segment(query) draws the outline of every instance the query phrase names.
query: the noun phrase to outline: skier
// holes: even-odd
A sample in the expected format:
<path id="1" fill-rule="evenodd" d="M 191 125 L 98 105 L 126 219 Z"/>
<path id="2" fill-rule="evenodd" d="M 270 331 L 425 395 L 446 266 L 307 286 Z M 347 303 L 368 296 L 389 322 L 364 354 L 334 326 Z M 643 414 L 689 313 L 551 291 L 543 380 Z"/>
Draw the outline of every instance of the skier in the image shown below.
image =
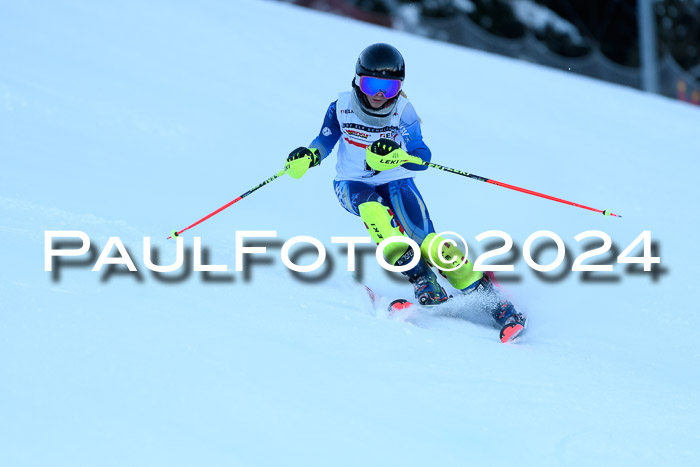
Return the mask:
<path id="1" fill-rule="evenodd" d="M 416 298 L 421 305 L 436 305 L 447 301 L 448 295 L 431 268 L 436 265 L 445 270 L 442 274 L 454 288 L 463 292 L 483 294 L 495 319 L 501 326 L 516 327 L 516 333 L 523 329 L 525 319 L 512 304 L 498 293 L 488 275 L 473 270 L 473 265 L 455 245 L 444 243 L 442 256 L 438 254 L 438 247 L 445 239 L 437 237 L 425 203 L 414 181 L 414 176 L 428 166 L 408 162 L 408 155 L 415 156 L 426 162 L 431 161 L 431 151 L 423 140 L 419 118 L 402 89 L 405 73 L 404 59 L 398 50 L 389 44 L 377 43 L 366 48 L 359 54 L 351 90 L 340 93 L 338 99 L 329 105 L 320 133 L 308 147 L 299 147 L 291 152 L 286 161 L 285 172 L 295 179 L 301 178 L 309 168 L 317 166 L 328 156 L 339 141 L 334 188 L 341 205 L 348 211 L 362 219 L 372 238 L 376 243 L 393 236 L 408 236 L 420 246 L 421 258 L 416 266 L 403 273 L 413 285 Z M 413 258 L 415 251 L 405 243 L 395 242 L 385 247 L 384 254 L 388 263 L 397 266 L 407 265 Z"/>

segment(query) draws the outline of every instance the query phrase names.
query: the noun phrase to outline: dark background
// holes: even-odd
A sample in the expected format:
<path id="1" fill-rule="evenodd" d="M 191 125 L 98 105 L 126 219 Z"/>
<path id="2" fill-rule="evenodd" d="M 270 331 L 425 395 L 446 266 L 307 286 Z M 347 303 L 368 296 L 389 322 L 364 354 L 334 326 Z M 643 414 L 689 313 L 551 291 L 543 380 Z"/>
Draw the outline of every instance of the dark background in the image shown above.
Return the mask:
<path id="1" fill-rule="evenodd" d="M 531 0 L 535 3 L 545 6 L 577 27 L 578 31 L 588 41 L 588 47 L 597 47 L 609 58 L 619 64 L 635 67 L 639 65 L 637 15 L 637 2 L 633 0 Z M 690 71 L 700 64 L 700 0 L 659 0 L 654 7 L 655 11 L 660 55 L 668 51 L 684 69 Z M 469 0 L 477 9 L 468 15 L 486 29 L 496 35 L 512 38 L 521 37 L 527 29 L 513 14 L 509 0 Z M 363 10 L 385 13 L 391 13 L 389 4 L 419 4 L 424 15 L 447 16 L 459 13 L 459 0 L 433 0 L 385 2 L 381 0 L 346 0 Z M 551 44 L 551 49 L 565 56 L 579 56 L 585 54 L 587 48 L 574 47 L 566 35 L 550 32 L 535 31 L 538 36 Z M 484 16 L 491 20 L 483 21 Z"/>
<path id="2" fill-rule="evenodd" d="M 578 38 L 549 27 L 532 30 L 518 19 L 512 10 L 513 0 L 286 0 L 298 4 L 345 15 L 387 26 L 392 26 L 392 19 L 400 15 L 400 9 L 410 5 L 417 8 L 421 19 L 436 18 L 447 18 L 466 14 L 472 21 L 491 34 L 511 39 L 521 38 L 528 34 L 532 35 L 552 52 L 562 57 L 584 57 L 596 50 L 615 63 L 626 67 L 637 68 L 641 65 L 638 45 L 637 4 L 636 0 L 522 0 L 544 6 L 573 25 L 578 31 Z M 670 55 L 681 68 L 688 73 L 682 78 L 692 86 L 700 87 L 700 0 L 658 0 L 654 6 L 657 30 L 657 42 L 659 58 Z"/>

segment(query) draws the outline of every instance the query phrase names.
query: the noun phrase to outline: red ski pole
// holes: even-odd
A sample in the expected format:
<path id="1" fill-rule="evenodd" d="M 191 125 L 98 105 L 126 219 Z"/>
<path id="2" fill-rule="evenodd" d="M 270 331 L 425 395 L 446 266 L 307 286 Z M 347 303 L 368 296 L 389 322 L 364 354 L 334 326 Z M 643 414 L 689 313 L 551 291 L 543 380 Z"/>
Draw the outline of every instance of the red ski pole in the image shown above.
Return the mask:
<path id="1" fill-rule="evenodd" d="M 604 214 L 606 216 L 623 217 L 620 215 L 611 213 L 609 209 L 601 210 L 548 195 L 500 182 L 494 180 L 447 167 L 438 164 L 425 162 L 416 157 L 415 163 L 427 166 L 473 179 L 524 193 L 562 203 L 592 211 Z"/>
<path id="2" fill-rule="evenodd" d="M 214 211 L 187 227 L 179 231 L 173 230 L 167 239 L 175 238 L 185 231 L 190 229 L 210 218 L 231 206 L 260 188 L 280 177 L 285 174 L 285 169 L 283 169 L 274 175 L 235 199 Z"/>

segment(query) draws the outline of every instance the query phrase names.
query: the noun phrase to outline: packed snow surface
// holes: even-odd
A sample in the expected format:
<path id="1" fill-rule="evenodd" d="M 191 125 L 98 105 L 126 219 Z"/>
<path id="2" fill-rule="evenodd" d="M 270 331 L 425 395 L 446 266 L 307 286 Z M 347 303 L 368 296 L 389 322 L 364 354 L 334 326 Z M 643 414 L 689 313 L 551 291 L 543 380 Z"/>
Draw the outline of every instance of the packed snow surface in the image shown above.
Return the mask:
<path id="1" fill-rule="evenodd" d="M 698 109 L 666 98 L 281 3 L 257 1 L 3 2 L 0 20 L 0 466 L 238 465 L 243 466 L 692 465 L 699 456 L 700 353 L 696 341 L 700 150 Z M 145 266 L 144 239 L 150 238 L 153 261 L 165 266 L 176 261 L 176 242 L 165 239 L 173 229 L 182 229 L 278 172 L 289 151 L 314 139 L 329 104 L 350 85 L 358 52 L 373 42 L 389 42 L 401 50 L 408 66 L 404 89 L 422 118 L 424 137 L 437 163 L 624 216 L 615 218 L 431 169 L 416 177 L 438 231 L 456 231 L 468 241 L 471 259 L 504 243 L 498 237 L 477 241 L 478 234 L 498 229 L 513 239 L 513 249 L 488 263 L 515 265 L 512 272 L 496 273 L 507 293 L 530 318 L 527 333 L 517 344 L 501 345 L 496 331 L 478 320 L 426 314 L 417 323 L 389 317 L 351 278 L 343 245 L 332 243 L 332 237 L 369 237 L 359 219 L 341 208 L 332 190 L 335 153 L 299 181 L 283 176 L 181 236 L 186 251 L 184 265 L 172 273 L 153 273 Z M 317 237 L 328 251 L 324 267 L 294 277 L 281 260 L 281 244 L 298 235 Z M 544 229 L 562 239 L 567 256 L 553 272 L 537 272 L 524 261 L 526 239 Z M 91 251 L 45 269 L 46 231 L 80 231 L 90 238 Z M 413 294 L 409 283 L 390 278 L 366 249 L 358 258 L 360 279 L 387 300 Z M 617 256 L 646 230 L 655 246 L 649 255 L 662 258 L 648 273 L 617 262 Z M 605 232 L 613 242 L 610 250 L 582 264 L 613 264 L 612 272 L 571 272 L 576 257 L 603 244 L 602 238 L 574 239 L 587 230 Z M 256 239 L 268 248 L 236 272 L 236 237 L 247 231 L 275 231 L 275 237 Z M 529 250 L 543 266 L 556 260 L 555 242 L 540 237 Z M 194 272 L 195 237 L 201 238 L 202 262 L 227 271 Z M 122 243 L 137 272 L 109 263 Z M 317 255 L 303 250 L 296 257 L 298 264 L 312 264 Z M 641 241 L 628 256 L 642 256 Z"/>

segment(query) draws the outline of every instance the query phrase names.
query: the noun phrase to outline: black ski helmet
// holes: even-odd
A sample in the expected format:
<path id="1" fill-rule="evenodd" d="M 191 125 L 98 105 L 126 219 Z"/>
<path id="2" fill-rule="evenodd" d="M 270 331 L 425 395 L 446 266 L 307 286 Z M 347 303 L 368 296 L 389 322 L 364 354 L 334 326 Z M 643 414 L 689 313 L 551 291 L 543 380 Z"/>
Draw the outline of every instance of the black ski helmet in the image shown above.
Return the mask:
<path id="1" fill-rule="evenodd" d="M 400 52 L 394 47 L 385 43 L 376 43 L 365 48 L 359 55 L 356 65 L 356 76 L 372 76 L 387 79 L 398 79 L 403 81 L 405 77 L 405 67 L 404 60 Z"/>

